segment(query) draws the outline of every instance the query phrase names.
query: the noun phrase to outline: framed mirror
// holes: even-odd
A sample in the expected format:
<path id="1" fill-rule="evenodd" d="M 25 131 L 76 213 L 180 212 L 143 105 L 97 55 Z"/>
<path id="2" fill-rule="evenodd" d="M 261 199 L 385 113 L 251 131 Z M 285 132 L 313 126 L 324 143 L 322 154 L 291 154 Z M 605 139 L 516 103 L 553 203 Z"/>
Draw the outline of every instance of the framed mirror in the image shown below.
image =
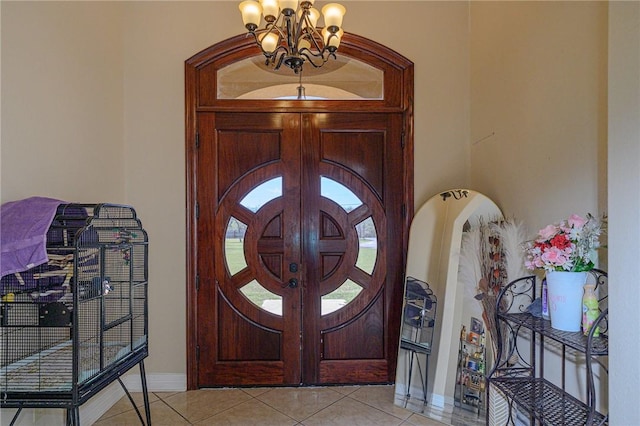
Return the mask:
<path id="1" fill-rule="evenodd" d="M 401 336 L 396 379 L 395 404 L 448 424 L 485 424 L 485 417 L 481 402 L 472 400 L 461 393 L 460 378 L 472 387 L 476 378 L 459 375 L 458 366 L 470 363 L 468 358 L 460 359 L 460 355 L 468 352 L 473 358 L 471 365 L 479 370 L 478 348 L 485 345 L 481 332 L 477 334 L 477 346 L 467 345 L 468 331 L 479 331 L 481 326 L 477 321 L 481 316 L 481 306 L 474 298 L 477 289 L 474 283 L 465 281 L 459 274 L 460 257 L 464 231 L 479 226 L 481 221 L 490 221 L 502 218 L 502 213 L 496 204 L 483 194 L 467 189 L 452 189 L 433 196 L 419 209 L 414 217 L 410 230 Z M 461 325 L 465 325 L 465 338 L 461 339 Z M 484 387 L 477 384 L 478 395 L 484 392 Z"/>

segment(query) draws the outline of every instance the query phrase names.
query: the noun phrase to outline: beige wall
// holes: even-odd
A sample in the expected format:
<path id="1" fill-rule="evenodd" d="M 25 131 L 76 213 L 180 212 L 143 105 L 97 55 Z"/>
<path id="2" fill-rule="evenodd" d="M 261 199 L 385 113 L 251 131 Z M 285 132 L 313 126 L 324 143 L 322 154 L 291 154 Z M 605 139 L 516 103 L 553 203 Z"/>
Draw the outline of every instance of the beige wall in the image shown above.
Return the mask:
<path id="1" fill-rule="evenodd" d="M 522 219 L 533 231 L 575 213 L 597 213 L 606 206 L 606 199 L 600 200 L 601 188 L 606 189 L 606 182 L 598 173 L 599 166 L 606 165 L 606 157 L 598 157 L 602 152 L 606 153 L 607 68 L 607 2 L 471 2 L 471 181 L 476 189 L 495 199 L 505 212 Z"/>
<path id="2" fill-rule="evenodd" d="M 344 19 L 349 31 L 367 37 L 391 48 L 414 62 L 415 82 L 415 209 L 423 204 L 433 195 L 445 189 L 464 187 L 468 185 L 469 149 L 467 144 L 469 128 L 469 106 L 468 102 L 469 84 L 468 74 L 469 69 L 468 7 L 466 2 L 452 1 L 437 2 L 395 1 L 342 1 L 348 9 Z M 417 30 L 402 31 L 410 27 Z"/>
<path id="3" fill-rule="evenodd" d="M 136 207 L 150 236 L 151 316 L 149 374 L 185 374 L 185 265 L 184 60 L 212 44 L 242 32 L 236 2 L 1 2 L 2 81 L 1 202 L 38 194 L 78 201 L 128 202 Z M 523 218 L 533 229 L 574 212 L 596 211 L 606 205 L 606 181 L 603 167 L 606 135 L 607 11 L 606 3 L 510 3 L 405 1 L 379 2 L 344 1 L 348 9 L 345 24 L 349 31 L 377 40 L 415 62 L 415 182 L 416 208 L 440 190 L 467 185 L 494 198 L 506 213 Z M 620 318 L 638 319 L 627 305 Z"/>
<path id="4" fill-rule="evenodd" d="M 123 118 L 122 28 L 120 22 L 120 6 L 102 3 L 71 3 L 2 2 L 2 100 L 2 175 L 1 196 L 3 202 L 33 195 L 40 195 L 80 202 L 106 201 L 125 202 L 123 146 Z"/>
<path id="5" fill-rule="evenodd" d="M 599 172 L 599 166 L 606 170 L 606 145 L 608 4 L 604 2 L 471 2 L 470 68 L 471 84 L 471 181 L 475 189 L 494 198 L 505 214 L 522 219 L 532 232 L 575 213 L 583 215 L 589 212 L 598 215 L 606 211 L 606 199 L 598 200 L 603 192 L 606 197 L 606 180 Z M 579 357 L 577 362 L 566 365 L 566 384 L 582 399 L 586 398 L 584 361 Z M 558 385 L 562 385 L 562 363 L 557 355 L 549 353 L 544 365 L 547 378 Z M 606 384 L 598 395 L 598 401 L 606 410 Z"/>

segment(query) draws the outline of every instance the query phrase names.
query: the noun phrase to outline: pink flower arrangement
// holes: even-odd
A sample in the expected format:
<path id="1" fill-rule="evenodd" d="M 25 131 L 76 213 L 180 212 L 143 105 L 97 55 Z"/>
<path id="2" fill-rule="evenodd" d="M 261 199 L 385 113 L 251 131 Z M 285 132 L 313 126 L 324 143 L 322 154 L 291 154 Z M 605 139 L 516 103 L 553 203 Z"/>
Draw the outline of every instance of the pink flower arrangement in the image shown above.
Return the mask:
<path id="1" fill-rule="evenodd" d="M 586 218 L 573 214 L 567 219 L 557 224 L 549 225 L 539 231 L 536 239 L 525 244 L 525 267 L 530 270 L 541 268 L 550 271 L 572 271 L 577 272 L 588 271 L 594 268 L 595 250 L 600 247 L 599 239 L 603 229 L 603 222 L 588 213 Z"/>

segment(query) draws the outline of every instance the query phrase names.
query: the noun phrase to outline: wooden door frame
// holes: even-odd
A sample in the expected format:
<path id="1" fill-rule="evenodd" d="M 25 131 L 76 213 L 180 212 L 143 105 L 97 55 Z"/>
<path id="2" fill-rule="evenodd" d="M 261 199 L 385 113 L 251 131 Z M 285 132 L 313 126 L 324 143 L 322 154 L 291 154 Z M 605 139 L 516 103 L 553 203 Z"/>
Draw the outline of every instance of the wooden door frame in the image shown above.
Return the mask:
<path id="1" fill-rule="evenodd" d="M 403 207 L 404 218 L 402 234 L 403 247 L 402 260 L 406 264 L 409 230 L 414 210 L 414 178 L 413 167 L 414 161 L 413 108 L 414 78 L 413 63 L 398 53 L 369 39 L 350 33 L 344 33 L 338 54 L 358 60 L 383 71 L 384 97 L 380 100 L 324 100 L 302 101 L 217 99 L 217 70 L 243 59 L 259 55 L 260 51 L 253 39 L 242 34 L 213 45 L 185 61 L 185 150 L 186 172 L 186 240 L 187 342 L 187 390 L 198 389 L 197 358 L 198 327 L 197 318 L 197 191 L 197 146 L 198 142 L 197 117 L 198 112 L 346 112 L 386 112 L 403 114 Z M 402 288 L 392 300 L 391 312 L 398 314 L 389 317 L 389 345 L 390 362 L 395 365 L 399 338 L 402 302 Z"/>

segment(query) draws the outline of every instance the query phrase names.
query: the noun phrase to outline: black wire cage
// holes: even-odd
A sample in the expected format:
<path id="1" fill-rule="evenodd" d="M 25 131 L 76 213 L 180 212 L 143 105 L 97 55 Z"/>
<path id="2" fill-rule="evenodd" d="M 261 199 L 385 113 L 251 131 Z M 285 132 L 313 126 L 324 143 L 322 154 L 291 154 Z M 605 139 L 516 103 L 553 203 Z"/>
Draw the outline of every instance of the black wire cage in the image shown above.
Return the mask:
<path id="1" fill-rule="evenodd" d="M 23 408 L 61 408 L 67 410 L 67 425 L 80 425 L 79 406 L 114 381 L 118 380 L 131 400 L 131 396 L 119 376 L 139 364 L 144 397 L 147 425 L 151 421 L 143 360 L 148 356 L 148 236 L 132 207 L 112 204 L 60 204 L 46 235 L 48 262 L 25 271 L 4 276 L 0 284 L 0 408 L 18 408 L 11 423 L 14 424 Z"/>

